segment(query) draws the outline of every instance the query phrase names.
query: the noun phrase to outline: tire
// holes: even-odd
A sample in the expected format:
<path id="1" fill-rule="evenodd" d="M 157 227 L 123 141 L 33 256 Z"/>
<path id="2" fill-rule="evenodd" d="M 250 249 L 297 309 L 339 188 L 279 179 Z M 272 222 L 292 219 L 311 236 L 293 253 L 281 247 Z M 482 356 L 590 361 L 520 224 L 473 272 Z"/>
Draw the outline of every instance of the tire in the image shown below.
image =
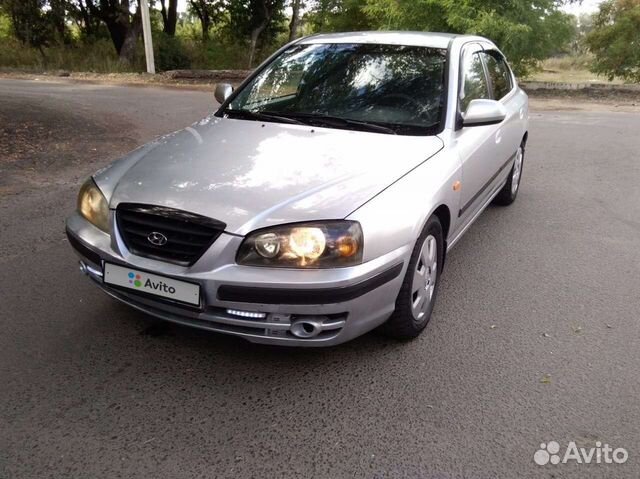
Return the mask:
<path id="1" fill-rule="evenodd" d="M 389 319 L 381 328 L 381 332 L 386 335 L 398 339 L 412 339 L 418 336 L 424 329 L 430 320 L 437 294 L 444 257 L 444 247 L 443 230 L 440 222 L 436 216 L 432 216 L 427 222 L 414 247 L 404 280 L 396 301 L 395 311 Z M 425 303 L 422 307 L 415 307 L 420 296 L 421 284 L 424 289 Z M 424 273 L 424 279 L 422 283 L 419 277 L 421 269 Z M 436 250 L 430 254 L 434 245 Z"/>
<path id="2" fill-rule="evenodd" d="M 511 204 L 516 200 L 520 185 L 524 163 L 525 149 L 524 141 L 517 150 L 513 167 L 510 171 L 507 182 L 497 195 L 493 201 L 494 204 L 502 206 L 507 206 Z"/>

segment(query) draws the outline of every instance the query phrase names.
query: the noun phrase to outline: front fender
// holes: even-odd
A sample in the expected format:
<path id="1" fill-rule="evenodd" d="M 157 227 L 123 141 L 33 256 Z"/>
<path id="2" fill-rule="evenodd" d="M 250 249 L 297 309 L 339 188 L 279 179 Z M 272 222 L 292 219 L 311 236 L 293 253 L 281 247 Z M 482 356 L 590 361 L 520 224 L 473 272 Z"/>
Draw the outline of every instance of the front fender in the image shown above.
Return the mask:
<path id="1" fill-rule="evenodd" d="M 427 221 L 439 207 L 444 206 L 449 210 L 451 222 L 449 232 L 455 229 L 457 218 L 456 212 L 460 201 L 460 192 L 453 189 L 454 184 L 462 179 L 460 160 L 453 150 L 446 148 L 408 173 L 375 197 L 349 215 L 347 219 L 359 221 L 362 226 L 364 237 L 364 261 L 369 261 L 407 245 L 412 247 Z"/>

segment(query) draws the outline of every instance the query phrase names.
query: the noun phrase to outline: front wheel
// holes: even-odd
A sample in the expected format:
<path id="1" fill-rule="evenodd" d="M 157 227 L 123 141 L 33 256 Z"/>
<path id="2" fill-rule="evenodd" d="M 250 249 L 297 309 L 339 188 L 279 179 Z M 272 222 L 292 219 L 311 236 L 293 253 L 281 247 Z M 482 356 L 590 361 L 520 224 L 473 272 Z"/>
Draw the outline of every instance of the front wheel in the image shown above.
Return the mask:
<path id="1" fill-rule="evenodd" d="M 507 181 L 504 186 L 495 198 L 493 203 L 503 206 L 508 206 L 514 202 L 518 194 L 523 168 L 525 151 L 523 142 L 519 147 L 515 157 L 514 162 Z"/>
<path id="2" fill-rule="evenodd" d="M 435 302 L 444 256 L 444 244 L 442 227 L 437 217 L 433 216 L 429 219 L 415 245 L 401 289 L 396 301 L 395 311 L 382 328 L 382 332 L 389 336 L 400 339 L 411 339 L 417 337 L 426 326 L 430 319 Z"/>

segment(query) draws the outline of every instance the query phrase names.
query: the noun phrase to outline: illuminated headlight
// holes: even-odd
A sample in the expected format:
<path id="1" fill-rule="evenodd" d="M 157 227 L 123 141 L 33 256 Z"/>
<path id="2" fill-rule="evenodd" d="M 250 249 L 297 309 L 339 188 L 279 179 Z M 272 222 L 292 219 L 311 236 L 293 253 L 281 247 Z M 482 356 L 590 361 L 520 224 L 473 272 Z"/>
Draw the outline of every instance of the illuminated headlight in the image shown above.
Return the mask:
<path id="1" fill-rule="evenodd" d="M 109 232 L 109 207 L 106 199 L 91 177 L 81 187 L 78 197 L 77 208 L 81 215 L 91 223 L 105 232 Z"/>
<path id="2" fill-rule="evenodd" d="M 360 224 L 353 221 L 326 221 L 310 223 L 280 226 L 254 232 L 247 236 L 241 246 L 237 256 L 237 263 L 243 265 L 294 268 L 330 268 L 352 266 L 362 263 L 363 245 L 363 237 Z"/>

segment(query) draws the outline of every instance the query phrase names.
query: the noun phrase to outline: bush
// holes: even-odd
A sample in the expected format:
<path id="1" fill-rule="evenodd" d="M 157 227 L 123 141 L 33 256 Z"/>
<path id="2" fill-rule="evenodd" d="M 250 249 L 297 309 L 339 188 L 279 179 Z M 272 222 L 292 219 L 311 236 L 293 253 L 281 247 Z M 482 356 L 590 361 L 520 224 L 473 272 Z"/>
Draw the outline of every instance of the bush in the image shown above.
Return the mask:
<path id="1" fill-rule="evenodd" d="M 194 41 L 190 42 L 189 54 L 192 60 L 192 67 L 198 69 L 243 69 L 247 67 L 248 61 L 248 48 L 241 44 L 235 44 L 224 42 L 217 38 L 213 38 L 204 43 L 200 41 Z"/>
<path id="2" fill-rule="evenodd" d="M 187 69 L 191 67 L 191 60 L 186 51 L 180 39 L 175 37 L 170 36 L 160 32 L 154 39 L 154 42 L 157 47 L 155 51 L 156 66 L 159 71 L 163 71 L 181 69 Z"/>
<path id="3" fill-rule="evenodd" d="M 608 0 L 601 4 L 599 13 L 595 17 L 594 28 L 588 35 L 586 41 L 589 48 L 595 57 L 592 67 L 593 72 L 606 75 L 611 80 L 617 77 L 634 82 L 640 82 L 640 0 Z"/>
<path id="4" fill-rule="evenodd" d="M 80 41 L 67 45 L 57 45 L 40 49 L 27 47 L 12 37 L 4 37 L 0 43 L 0 68 L 12 68 L 40 72 L 48 70 L 61 70 L 106 73 L 114 72 L 145 71 L 144 45 L 142 41 L 138 42 L 134 63 L 129 66 L 121 64 L 110 39 L 101 39 L 85 43 Z M 246 69 L 248 61 L 248 48 L 241 44 L 229 43 L 218 38 L 213 38 L 205 43 L 198 39 L 171 37 L 159 32 L 154 35 L 155 62 L 158 71 L 193 68 L 198 69 Z M 257 52 L 256 57 L 257 61 L 267 57 L 274 48 L 266 48 Z"/>
<path id="5" fill-rule="evenodd" d="M 543 69 L 547 70 L 556 71 L 579 70 L 588 70 L 592 63 L 593 59 L 592 55 L 565 55 L 563 56 L 556 56 L 543 61 Z"/>
<path id="6" fill-rule="evenodd" d="M 0 11 L 0 39 L 8 38 L 8 37 L 12 36 L 12 31 L 10 19 L 7 15 Z"/>
<path id="7" fill-rule="evenodd" d="M 104 73 L 108 72 L 139 71 L 143 68 L 138 54 L 135 64 L 128 67 L 121 65 L 111 41 L 107 39 L 98 40 L 89 44 L 80 43 L 68 45 L 59 45 L 48 47 L 43 47 L 41 51 L 35 48 L 28 47 L 10 37 L 2 39 L 0 43 L 0 66 L 5 67 L 32 70 L 36 71 L 55 70 L 83 71 Z"/>

